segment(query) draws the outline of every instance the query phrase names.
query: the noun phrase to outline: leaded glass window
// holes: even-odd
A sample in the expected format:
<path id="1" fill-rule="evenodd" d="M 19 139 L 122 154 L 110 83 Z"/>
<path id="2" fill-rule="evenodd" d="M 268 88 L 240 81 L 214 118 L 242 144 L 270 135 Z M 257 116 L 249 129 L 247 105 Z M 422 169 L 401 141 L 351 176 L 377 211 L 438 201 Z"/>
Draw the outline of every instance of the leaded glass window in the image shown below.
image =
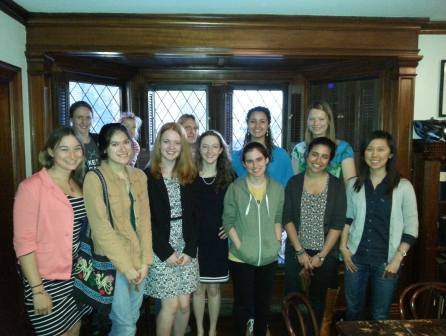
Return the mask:
<path id="1" fill-rule="evenodd" d="M 83 100 L 87 102 L 92 106 L 93 112 L 92 132 L 98 133 L 104 124 L 115 122 L 119 120 L 122 102 L 121 101 L 121 90 L 119 86 L 96 84 L 83 82 L 69 81 L 69 101 L 70 105 L 77 101 Z"/>
<path id="2" fill-rule="evenodd" d="M 182 114 L 191 114 L 195 116 L 199 129 L 199 133 L 204 131 L 208 128 L 207 95 L 207 91 L 205 87 L 189 87 L 187 88 L 164 88 L 149 90 L 148 95 L 149 127 L 149 137 L 151 146 L 154 143 L 157 133 L 164 123 L 177 121 Z"/>
<path id="3" fill-rule="evenodd" d="M 284 92 L 280 90 L 254 89 L 249 89 L 243 90 L 234 88 L 232 98 L 232 149 L 237 150 L 242 148 L 247 128 L 246 117 L 247 113 L 252 107 L 259 106 L 267 107 L 271 112 L 271 129 L 275 144 L 280 147 L 282 146 L 282 131 L 283 109 Z"/>

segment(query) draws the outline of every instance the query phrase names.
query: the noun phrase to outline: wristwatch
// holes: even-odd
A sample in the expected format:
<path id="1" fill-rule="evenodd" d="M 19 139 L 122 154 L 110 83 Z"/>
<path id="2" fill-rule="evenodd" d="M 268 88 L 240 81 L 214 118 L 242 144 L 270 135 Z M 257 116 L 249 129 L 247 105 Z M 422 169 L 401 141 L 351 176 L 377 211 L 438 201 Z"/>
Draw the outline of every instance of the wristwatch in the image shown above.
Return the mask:
<path id="1" fill-rule="evenodd" d="M 324 262 L 325 258 L 326 257 L 322 257 L 318 252 L 316 255 L 320 260 L 322 262 Z"/>
<path id="2" fill-rule="evenodd" d="M 407 251 L 403 250 L 398 250 L 398 251 L 402 257 L 406 257 L 407 255 Z"/>

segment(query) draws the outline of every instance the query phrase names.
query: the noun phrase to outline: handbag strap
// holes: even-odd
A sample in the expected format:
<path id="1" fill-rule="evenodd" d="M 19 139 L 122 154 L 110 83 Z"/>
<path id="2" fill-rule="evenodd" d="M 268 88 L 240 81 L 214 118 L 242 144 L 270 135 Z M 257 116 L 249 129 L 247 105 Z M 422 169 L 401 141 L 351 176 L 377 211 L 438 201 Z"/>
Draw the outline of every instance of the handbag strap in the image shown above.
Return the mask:
<path id="1" fill-rule="evenodd" d="M 106 182 L 104 177 L 102 173 L 99 169 L 96 169 L 92 170 L 98 177 L 100 180 L 102 187 L 103 196 L 104 202 L 106 206 L 109 218 L 110 223 L 112 227 L 114 227 L 113 222 L 113 218 L 111 213 L 111 209 L 108 194 L 108 190 Z"/>

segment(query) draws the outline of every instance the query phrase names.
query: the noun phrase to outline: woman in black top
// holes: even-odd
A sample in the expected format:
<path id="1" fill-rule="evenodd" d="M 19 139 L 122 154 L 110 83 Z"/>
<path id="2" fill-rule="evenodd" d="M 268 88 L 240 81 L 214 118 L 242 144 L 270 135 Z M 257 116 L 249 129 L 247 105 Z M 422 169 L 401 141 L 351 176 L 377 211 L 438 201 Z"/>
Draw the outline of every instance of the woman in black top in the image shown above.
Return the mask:
<path id="1" fill-rule="evenodd" d="M 234 180 L 234 174 L 228 156 L 227 146 L 220 133 L 211 130 L 202 134 L 197 141 L 196 161 L 199 173 L 194 182 L 198 204 L 198 258 L 200 273 L 200 282 L 197 290 L 193 296 L 193 304 L 198 336 L 204 335 L 203 322 L 206 292 L 208 297 L 208 309 L 210 321 L 209 336 L 216 336 L 216 330 L 221 298 L 220 293 L 220 284 L 229 280 L 228 261 L 228 245 L 226 237 L 221 229 L 222 225 L 223 202 L 227 187 Z"/>
<path id="2" fill-rule="evenodd" d="M 285 192 L 285 201 L 283 215 L 283 221 L 288 236 L 285 255 L 285 293 L 298 291 L 298 279 L 301 272 L 311 275 L 309 290 L 310 300 L 314 308 L 318 322 L 321 322 L 324 310 L 325 298 L 327 288 L 337 288 L 337 271 L 338 263 L 333 248 L 336 244 L 345 222 L 346 204 L 345 190 L 343 182 L 327 172 L 327 167 L 335 153 L 336 145 L 329 138 L 319 137 L 311 140 L 306 153 L 306 172 L 294 176 L 289 180 Z"/>

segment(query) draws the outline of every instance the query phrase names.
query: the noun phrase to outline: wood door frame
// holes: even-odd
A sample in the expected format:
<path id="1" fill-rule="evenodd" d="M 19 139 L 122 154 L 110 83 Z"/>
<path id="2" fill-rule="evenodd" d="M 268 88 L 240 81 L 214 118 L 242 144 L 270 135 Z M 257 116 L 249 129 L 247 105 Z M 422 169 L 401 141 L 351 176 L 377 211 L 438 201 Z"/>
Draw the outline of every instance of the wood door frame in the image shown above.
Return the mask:
<path id="1" fill-rule="evenodd" d="M 0 80 L 7 81 L 9 84 L 10 100 L 10 108 L 9 113 L 11 122 L 10 127 L 11 135 L 12 157 L 14 170 L 13 171 L 14 185 L 16 189 L 20 181 L 24 179 L 26 175 L 25 168 L 24 139 L 23 110 L 22 88 L 21 69 L 7 63 L 0 61 Z"/>

